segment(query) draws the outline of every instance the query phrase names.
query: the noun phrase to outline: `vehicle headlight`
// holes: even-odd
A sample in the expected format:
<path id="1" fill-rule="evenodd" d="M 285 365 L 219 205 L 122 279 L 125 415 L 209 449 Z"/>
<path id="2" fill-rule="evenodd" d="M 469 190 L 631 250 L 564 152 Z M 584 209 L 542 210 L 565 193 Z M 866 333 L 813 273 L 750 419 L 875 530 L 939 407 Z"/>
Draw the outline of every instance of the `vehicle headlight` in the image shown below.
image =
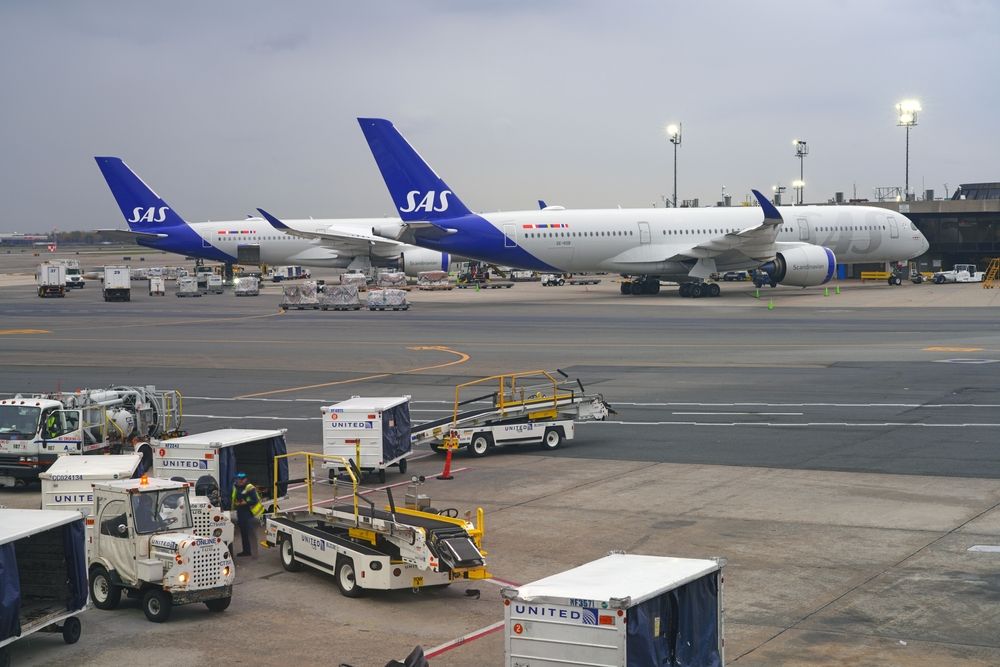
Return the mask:
<path id="1" fill-rule="evenodd" d="M 231 569 L 229 565 L 227 565 L 222 568 L 222 573 L 223 577 L 228 577 L 231 571 Z"/>
<path id="2" fill-rule="evenodd" d="M 184 584 L 188 582 L 189 578 L 189 574 L 185 572 L 183 572 L 178 575 L 178 579 L 179 583 Z"/>

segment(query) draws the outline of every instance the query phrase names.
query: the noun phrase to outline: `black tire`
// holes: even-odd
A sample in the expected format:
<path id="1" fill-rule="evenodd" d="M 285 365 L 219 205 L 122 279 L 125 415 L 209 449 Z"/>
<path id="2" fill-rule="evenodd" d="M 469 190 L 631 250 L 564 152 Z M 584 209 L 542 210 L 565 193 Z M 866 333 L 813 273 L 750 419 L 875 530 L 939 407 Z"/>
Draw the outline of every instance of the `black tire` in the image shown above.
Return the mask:
<path id="1" fill-rule="evenodd" d="M 11 667 L 11 659 L 9 651 L 6 647 L 0 647 L 0 667 Z"/>
<path id="2" fill-rule="evenodd" d="M 641 282 L 631 282 L 630 285 L 630 295 L 639 295 L 643 293 L 643 286 Z"/>
<path id="3" fill-rule="evenodd" d="M 172 609 L 172 598 L 169 593 L 159 588 L 151 588 L 145 592 L 142 598 L 142 608 L 144 613 L 149 621 L 157 623 L 162 623 L 169 619 Z"/>
<path id="4" fill-rule="evenodd" d="M 691 296 L 690 292 L 691 284 L 689 283 L 682 283 L 679 288 L 679 295 L 684 298 L 690 297 Z"/>
<path id="5" fill-rule="evenodd" d="M 713 297 L 719 297 L 721 293 L 721 287 L 717 284 L 714 283 L 707 286 L 708 290 L 708 296 Z"/>
<path id="6" fill-rule="evenodd" d="M 693 298 L 699 298 L 703 295 L 703 291 L 701 283 L 690 283 L 689 295 Z"/>
<path id="7" fill-rule="evenodd" d="M 563 435 L 561 430 L 557 428 L 547 428 L 544 434 L 542 444 L 543 448 L 547 450 L 553 450 L 557 449 L 561 446 L 563 439 Z"/>
<path id="8" fill-rule="evenodd" d="M 398 462 L 398 467 L 400 474 L 405 474 L 408 466 L 408 461 L 404 458 Z"/>
<path id="9" fill-rule="evenodd" d="M 108 571 L 102 565 L 96 565 L 90 569 L 89 584 L 90 598 L 96 608 L 103 610 L 110 610 L 114 609 L 119 605 L 121 598 L 121 588 L 114 585 Z"/>
<path id="10" fill-rule="evenodd" d="M 280 558 L 283 567 L 286 571 L 293 572 L 297 572 L 302 569 L 302 565 L 295 558 L 291 537 L 286 536 L 281 540 L 279 548 Z"/>
<path id="11" fill-rule="evenodd" d="M 352 559 L 342 556 L 338 561 L 336 566 L 335 577 L 336 584 L 342 595 L 351 598 L 356 598 L 363 595 L 363 590 L 358 584 L 356 580 L 356 573 Z"/>
<path id="12" fill-rule="evenodd" d="M 621 294 L 626 295 L 630 293 L 629 284 L 630 283 L 625 282 L 621 282 L 620 285 L 620 290 Z"/>
<path id="13" fill-rule="evenodd" d="M 75 644 L 80 638 L 82 630 L 80 619 L 74 616 L 68 618 L 65 620 L 61 629 L 63 638 L 66 644 Z"/>
<path id="14" fill-rule="evenodd" d="M 231 597 L 225 597 L 212 600 L 209 600 L 205 602 L 206 607 L 212 612 L 216 612 L 216 613 L 224 611 L 231 605 Z"/>
<path id="15" fill-rule="evenodd" d="M 387 478 L 386 470 L 387 469 L 383 468 L 378 471 L 377 475 L 379 483 L 385 484 Z"/>
<path id="16" fill-rule="evenodd" d="M 649 294 L 654 295 L 659 294 L 661 287 L 659 279 L 654 279 L 656 280 L 651 280 L 649 284 L 650 286 L 649 290 Z"/>
<path id="17" fill-rule="evenodd" d="M 934 279 L 934 283 L 940 285 L 940 284 L 944 284 L 945 280 L 944 276 L 935 276 Z"/>
<path id="18" fill-rule="evenodd" d="M 894 283 L 896 286 L 900 286 L 902 283 L 902 278 L 897 276 L 897 277 L 894 278 Z"/>
<path id="19" fill-rule="evenodd" d="M 432 444 L 430 446 L 432 450 L 433 451 L 438 454 L 442 454 L 442 455 L 446 453 L 446 448 L 440 445 Z"/>
<path id="20" fill-rule="evenodd" d="M 472 457 L 481 457 L 486 456 L 493 445 L 493 440 L 491 435 L 487 433 L 475 433 L 466 449 Z"/>

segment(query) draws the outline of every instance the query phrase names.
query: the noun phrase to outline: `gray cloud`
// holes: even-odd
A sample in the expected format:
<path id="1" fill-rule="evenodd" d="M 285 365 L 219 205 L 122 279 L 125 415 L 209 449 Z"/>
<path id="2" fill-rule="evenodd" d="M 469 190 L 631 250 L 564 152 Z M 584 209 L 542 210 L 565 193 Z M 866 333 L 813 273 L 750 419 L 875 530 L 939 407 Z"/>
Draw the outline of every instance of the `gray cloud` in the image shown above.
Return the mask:
<path id="1" fill-rule="evenodd" d="M 0 231 L 79 229 L 123 224 L 91 156 L 120 155 L 185 216 L 191 220 L 238 218 L 259 205 L 285 216 L 374 216 L 391 214 L 391 204 L 354 118 L 369 115 L 391 118 L 470 206 L 482 210 L 532 207 L 536 199 L 573 206 L 649 206 L 672 189 L 672 153 L 662 128 L 670 121 L 684 122 L 678 196 L 715 202 L 723 185 L 739 199 L 752 188 L 791 183 L 799 173 L 790 140 L 805 137 L 812 148 L 806 163 L 807 199 L 826 199 L 838 190 L 870 197 L 873 186 L 903 184 L 903 131 L 895 126 L 894 103 L 904 96 L 920 96 L 925 109 L 911 135 L 911 188 L 999 178 L 994 166 L 1000 144 L 994 123 L 1000 92 L 993 83 L 1000 59 L 994 46 L 1000 6 L 990 2 L 703 2 L 470 2 L 427 0 L 372 3 L 181 2 L 162 4 L 123 2 L 8 2 L 0 5 L 0 87 L 4 92 L 0 140 L 4 155 L 0 175 Z"/>

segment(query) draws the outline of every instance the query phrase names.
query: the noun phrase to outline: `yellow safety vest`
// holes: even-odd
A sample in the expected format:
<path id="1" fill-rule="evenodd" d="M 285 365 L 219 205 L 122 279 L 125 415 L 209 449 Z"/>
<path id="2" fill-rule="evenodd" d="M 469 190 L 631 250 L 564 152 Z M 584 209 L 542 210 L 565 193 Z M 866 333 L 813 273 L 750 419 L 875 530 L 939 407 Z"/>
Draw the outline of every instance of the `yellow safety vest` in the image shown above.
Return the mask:
<path id="1" fill-rule="evenodd" d="M 264 513 L 264 508 L 260 501 L 260 494 L 256 493 L 257 499 L 257 502 L 250 508 L 253 516 L 258 517 Z M 238 489 L 239 487 L 234 484 L 231 499 L 231 504 L 234 509 L 237 507 Z M 256 489 L 251 483 L 247 483 L 243 488 L 239 495 L 243 495 L 252 490 L 252 491 L 256 492 Z"/>

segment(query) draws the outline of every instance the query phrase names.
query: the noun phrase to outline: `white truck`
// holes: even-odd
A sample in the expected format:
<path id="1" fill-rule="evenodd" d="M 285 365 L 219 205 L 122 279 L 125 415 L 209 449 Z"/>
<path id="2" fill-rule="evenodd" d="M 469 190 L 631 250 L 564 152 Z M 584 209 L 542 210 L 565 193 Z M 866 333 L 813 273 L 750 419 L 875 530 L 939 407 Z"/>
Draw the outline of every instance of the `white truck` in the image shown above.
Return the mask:
<path id="1" fill-rule="evenodd" d="M 172 390 L 158 390 L 153 386 L 114 386 L 106 389 L 83 389 L 76 392 L 55 392 L 43 394 L 17 395 L 13 398 L 0 400 L 0 487 L 19 485 L 32 481 L 52 464 L 60 454 L 92 454 L 135 450 L 132 444 L 133 438 L 145 439 L 163 436 L 181 429 L 181 394 Z"/>
<path id="2" fill-rule="evenodd" d="M 74 259 L 64 259 L 60 260 L 51 260 L 51 263 L 55 263 L 62 264 L 66 269 L 66 278 L 65 280 L 67 289 L 82 289 L 85 285 L 85 281 L 78 260 Z"/>
<path id="3" fill-rule="evenodd" d="M 64 297 L 66 293 L 66 270 L 65 265 L 45 262 L 40 264 L 36 272 L 36 280 L 38 296 L 43 298 L 50 297 Z"/>
<path id="4" fill-rule="evenodd" d="M 151 457 L 151 470 L 155 476 L 163 478 L 182 478 L 194 484 L 197 492 L 214 481 L 219 490 L 221 507 L 230 511 L 232 493 L 237 472 L 245 472 L 250 482 L 258 489 L 262 502 L 269 505 L 271 492 L 275 484 L 275 461 L 278 461 L 278 485 L 280 494 L 284 495 L 288 479 L 287 459 L 281 457 L 286 453 L 285 429 L 266 430 L 262 429 L 221 429 L 169 439 L 155 439 L 137 446 L 140 452 Z"/>
<path id="5" fill-rule="evenodd" d="M 76 512 L 21 509 L 0 509 L 0 665 L 7 667 L 11 664 L 11 644 L 37 632 L 60 632 L 66 644 L 76 643 L 81 635 L 81 624 L 77 616 L 87 608 L 87 576 L 83 516 Z M 37 657 L 44 662 L 56 661 L 55 655 Z"/>
<path id="6" fill-rule="evenodd" d="M 504 601 L 504 664 L 508 667 L 538 667 L 560 665 L 586 665 L 594 667 L 618 667 L 638 665 L 724 665 L 723 559 L 695 559 L 623 554 L 614 554 L 519 587 L 500 590 Z"/>
<path id="7" fill-rule="evenodd" d="M 486 456 L 493 448 L 514 445 L 540 445 L 549 450 L 558 449 L 564 441 L 575 438 L 575 422 L 571 419 L 561 420 L 533 422 L 528 420 L 520 420 L 512 422 L 504 422 L 494 425 L 487 424 L 468 428 L 456 429 L 457 443 L 459 447 L 463 447 L 474 457 Z"/>
<path id="8" fill-rule="evenodd" d="M 94 484 L 117 480 L 139 478 L 142 471 L 142 455 L 137 453 L 117 455 L 91 456 L 60 456 L 48 470 L 40 474 L 42 495 L 42 509 L 76 510 L 87 517 L 93 511 Z M 233 523 L 227 513 L 221 507 L 213 505 L 208 495 L 210 489 L 205 489 L 205 495 L 195 495 L 190 498 L 194 533 L 200 537 L 221 537 L 224 543 L 232 545 L 235 532 Z"/>
<path id="9" fill-rule="evenodd" d="M 131 297 L 131 269 L 127 266 L 104 266 L 103 283 L 103 296 L 105 301 L 130 301 Z"/>
<path id="10" fill-rule="evenodd" d="M 195 534 L 188 483 L 144 477 L 94 484 L 95 497 L 92 516 L 87 519 L 90 596 L 95 607 L 105 610 L 117 608 L 123 592 L 132 597 L 138 597 L 147 619 L 153 622 L 165 622 L 174 606 L 202 602 L 213 612 L 222 612 L 230 605 L 235 569 L 230 550 L 221 537 L 200 537 Z"/>
<path id="11" fill-rule="evenodd" d="M 266 521 L 266 545 L 279 547 L 282 566 L 288 571 L 295 572 L 305 565 L 334 576 L 337 587 L 345 597 L 362 596 L 366 590 L 418 590 L 426 586 L 446 585 L 456 580 L 489 578 L 482 549 L 483 527 L 483 510 L 478 508 L 476 523 L 459 518 L 457 509 L 445 510 L 443 514 L 416 507 L 396 507 L 388 488 L 388 506 L 377 510 L 368 498 L 357 494 L 357 483 L 360 473 L 345 460 L 340 460 L 349 471 L 353 493 L 353 503 L 333 506 L 329 508 L 319 506 L 313 491 L 313 477 L 308 472 L 304 480 L 307 491 L 306 511 L 283 512 L 277 505 Z M 303 452 L 309 472 L 320 466 L 319 459 L 329 461 L 329 457 Z"/>
<path id="12" fill-rule="evenodd" d="M 972 283 L 983 282 L 985 273 L 982 271 L 978 271 L 976 265 L 972 264 L 956 264 L 951 271 L 945 271 L 935 272 L 932 279 L 935 284 L 956 283 Z"/>
<path id="13" fill-rule="evenodd" d="M 361 472 L 377 474 L 380 482 L 386 481 L 386 467 L 397 466 L 401 474 L 407 470 L 407 458 L 412 452 L 410 415 L 409 406 L 410 396 L 364 398 L 355 396 L 348 400 L 328 406 L 321 406 L 322 423 L 323 455 L 353 459 Z M 344 468 L 335 458 L 328 465 L 330 478 L 336 477 Z"/>

